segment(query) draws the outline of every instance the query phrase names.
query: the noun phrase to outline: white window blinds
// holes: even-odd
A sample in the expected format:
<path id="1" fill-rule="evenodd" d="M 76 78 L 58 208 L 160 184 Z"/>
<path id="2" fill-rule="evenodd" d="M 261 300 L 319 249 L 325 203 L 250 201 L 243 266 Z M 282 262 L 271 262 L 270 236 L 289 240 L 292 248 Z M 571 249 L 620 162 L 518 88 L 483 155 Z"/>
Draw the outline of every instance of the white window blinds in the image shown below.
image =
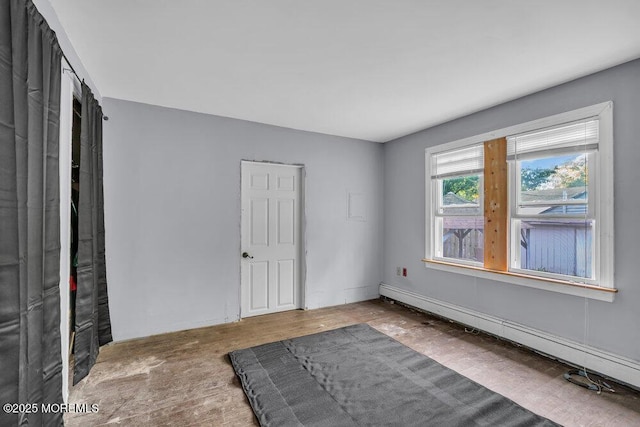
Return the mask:
<path id="1" fill-rule="evenodd" d="M 556 151 L 593 151 L 597 149 L 599 140 L 599 119 L 588 119 L 575 122 L 569 123 L 541 130 L 530 132 L 508 137 L 507 140 L 507 156 L 509 160 L 531 153 L 547 152 L 550 154 Z"/>
<path id="2" fill-rule="evenodd" d="M 439 178 L 458 175 L 475 174 L 482 172 L 484 167 L 483 162 L 484 149 L 483 144 L 479 144 L 433 154 L 431 160 L 432 164 L 431 173 L 431 178 Z"/>

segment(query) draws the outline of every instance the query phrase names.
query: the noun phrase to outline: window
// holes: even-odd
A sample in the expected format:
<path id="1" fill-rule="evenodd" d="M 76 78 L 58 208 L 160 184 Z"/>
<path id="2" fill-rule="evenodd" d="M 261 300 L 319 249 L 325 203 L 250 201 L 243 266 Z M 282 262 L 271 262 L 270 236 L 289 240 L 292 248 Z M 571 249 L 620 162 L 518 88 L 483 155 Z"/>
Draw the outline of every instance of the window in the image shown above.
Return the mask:
<path id="1" fill-rule="evenodd" d="M 514 136 L 507 138 L 507 160 L 509 164 L 511 185 L 516 190 L 511 199 L 511 270 L 533 272 L 538 275 L 593 283 L 595 279 L 593 256 L 596 241 L 594 234 L 596 221 L 595 214 L 595 202 L 597 195 L 594 186 L 589 185 L 593 180 L 591 172 L 597 155 L 599 119 L 589 119 L 575 123 L 565 124 L 546 129 Z"/>
<path id="2" fill-rule="evenodd" d="M 484 224 L 482 198 L 483 145 L 478 144 L 441 153 L 434 154 L 432 158 L 432 183 L 436 197 L 434 217 L 434 227 L 436 235 L 435 246 L 436 256 L 440 258 L 451 258 L 461 262 L 473 264 L 481 264 L 483 260 L 483 239 L 482 235 Z"/>
<path id="3" fill-rule="evenodd" d="M 597 291 L 607 291 L 610 295 L 595 294 L 598 299 L 613 300 L 613 200 L 612 103 L 604 103 L 431 148 L 426 150 L 427 235 L 425 260 L 429 267 L 471 274 L 481 274 L 499 280 L 573 294 L 591 296 Z"/>

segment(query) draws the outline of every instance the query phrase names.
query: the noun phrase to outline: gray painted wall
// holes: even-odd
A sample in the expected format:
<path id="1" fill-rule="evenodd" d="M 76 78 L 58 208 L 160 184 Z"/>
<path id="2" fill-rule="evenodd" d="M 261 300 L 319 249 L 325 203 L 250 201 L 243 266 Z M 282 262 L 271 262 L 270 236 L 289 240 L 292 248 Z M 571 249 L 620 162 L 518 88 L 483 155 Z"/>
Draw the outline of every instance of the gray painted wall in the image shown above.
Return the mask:
<path id="1" fill-rule="evenodd" d="M 56 35 L 59 44 L 70 64 L 78 75 L 79 78 L 84 80 L 86 84 L 90 87 L 94 95 L 98 101 L 102 101 L 101 95 L 97 88 L 76 52 L 68 37 L 64 28 L 60 22 L 55 11 L 52 6 L 50 0 L 33 0 L 34 5 L 47 22 Z"/>
<path id="2" fill-rule="evenodd" d="M 638 187 L 640 178 L 640 59 L 596 74 L 549 89 L 391 142 L 384 145 L 384 282 L 406 290 L 522 324 L 639 361 L 640 356 L 640 281 L 638 272 L 640 199 Z M 420 261 L 425 255 L 425 175 L 424 152 L 425 148 L 609 100 L 614 101 L 615 209 L 615 280 L 619 293 L 612 304 L 583 298 L 429 269 Z M 408 279 L 396 276 L 396 266 L 408 266 Z"/>
<path id="3" fill-rule="evenodd" d="M 110 303 L 114 340 L 120 340 L 178 330 L 235 321 L 239 315 L 240 258 L 240 160 L 263 160 L 305 165 L 306 174 L 306 307 L 314 308 L 376 298 L 382 271 L 382 223 L 383 147 L 376 143 L 324 135 L 113 99 L 104 98 L 103 107 L 110 120 L 104 123 L 104 174 L 106 249 Z M 363 193 L 365 201 L 365 221 L 347 220 L 348 192 Z"/>

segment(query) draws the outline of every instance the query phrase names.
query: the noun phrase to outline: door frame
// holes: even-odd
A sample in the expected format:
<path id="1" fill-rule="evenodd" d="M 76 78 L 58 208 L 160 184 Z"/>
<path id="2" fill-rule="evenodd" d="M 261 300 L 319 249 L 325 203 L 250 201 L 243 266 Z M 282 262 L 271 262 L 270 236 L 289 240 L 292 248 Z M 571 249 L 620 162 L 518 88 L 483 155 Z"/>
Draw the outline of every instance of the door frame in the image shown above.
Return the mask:
<path id="1" fill-rule="evenodd" d="M 70 290 L 69 286 L 70 266 L 70 254 L 71 244 L 70 240 L 71 208 L 72 141 L 73 121 L 73 98 L 82 99 L 82 91 L 80 81 L 72 74 L 71 67 L 64 57 L 61 62 L 60 136 L 59 141 L 59 163 L 60 197 L 60 278 L 59 286 L 60 302 L 60 335 L 62 366 L 62 394 L 63 402 L 68 403 L 69 393 L 72 386 L 69 382 L 70 358 L 70 341 L 69 337 L 70 321 L 69 315 L 70 305 Z"/>
<path id="2" fill-rule="evenodd" d="M 298 251 L 299 255 L 299 266 L 300 270 L 299 277 L 299 301 L 300 309 L 307 310 L 306 297 L 307 292 L 306 279 L 306 168 L 304 164 L 293 164 L 275 161 L 262 161 L 243 159 L 240 161 L 239 198 L 239 208 L 240 236 L 239 246 L 237 250 L 238 262 L 239 283 L 238 290 L 238 304 L 239 320 L 243 320 L 242 303 L 242 264 L 243 260 L 240 255 L 243 249 L 242 199 L 243 193 L 242 185 L 243 171 L 242 165 L 248 163 L 255 164 L 281 166 L 300 169 L 300 191 L 299 195 L 300 201 L 300 224 L 299 228 L 300 236 L 300 242 Z"/>

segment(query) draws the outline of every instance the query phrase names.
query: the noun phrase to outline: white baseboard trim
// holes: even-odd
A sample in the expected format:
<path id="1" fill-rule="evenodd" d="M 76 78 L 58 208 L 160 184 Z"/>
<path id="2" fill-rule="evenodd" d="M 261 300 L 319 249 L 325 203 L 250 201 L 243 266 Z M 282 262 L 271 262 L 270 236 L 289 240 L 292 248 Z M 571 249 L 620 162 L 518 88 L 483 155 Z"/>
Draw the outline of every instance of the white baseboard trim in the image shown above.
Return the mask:
<path id="1" fill-rule="evenodd" d="M 630 359 L 610 353 L 529 327 L 452 304 L 437 300 L 382 283 L 380 287 L 380 295 L 475 328 L 491 334 L 523 345 L 534 350 L 574 365 L 586 368 L 640 389 L 640 363 Z"/>

